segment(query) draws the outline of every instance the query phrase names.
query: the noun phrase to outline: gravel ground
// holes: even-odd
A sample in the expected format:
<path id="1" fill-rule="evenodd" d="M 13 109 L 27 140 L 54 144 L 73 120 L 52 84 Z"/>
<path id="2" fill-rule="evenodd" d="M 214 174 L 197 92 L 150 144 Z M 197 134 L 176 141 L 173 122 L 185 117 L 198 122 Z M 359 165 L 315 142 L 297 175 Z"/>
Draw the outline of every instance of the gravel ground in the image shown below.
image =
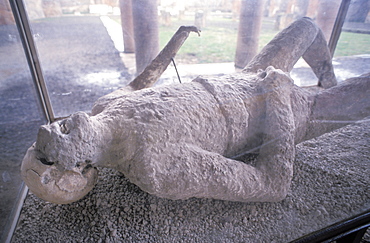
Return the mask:
<path id="1" fill-rule="evenodd" d="M 298 145 L 295 166 L 295 174 L 290 193 L 286 199 L 278 203 L 240 203 L 206 199 L 192 199 L 181 201 L 166 200 L 145 193 L 119 173 L 108 169 L 101 169 L 100 179 L 93 191 L 80 201 L 67 205 L 58 205 L 45 202 L 37 198 L 31 192 L 26 198 L 19 222 L 13 237 L 13 242 L 286 242 L 364 211 L 370 208 L 369 167 L 370 125 L 369 118 L 360 122 Z M 71 17 L 61 21 L 54 19 L 38 22 L 34 25 L 48 87 L 57 115 L 67 115 L 76 110 L 89 110 L 93 102 L 99 97 L 120 86 L 125 85 L 130 78 L 119 58 L 119 54 L 110 43 L 98 17 L 78 18 Z M 1 98 L 8 92 L 24 94 L 19 103 L 12 103 L 15 108 L 23 105 L 24 110 L 17 110 L 9 107 L 1 118 L 6 120 L 13 115 L 26 121 L 30 118 L 26 116 L 30 110 L 37 109 L 31 105 L 26 81 L 22 79 L 26 74 L 10 75 L 2 84 L 9 89 L 2 89 Z M 8 61 L 8 68 L 16 70 L 13 62 Z M 69 27 L 72 22 L 79 23 L 74 30 Z M 70 37 L 60 36 L 60 29 L 64 33 L 69 33 Z M 56 56 L 59 62 L 53 61 Z M 63 62 L 69 65 L 62 66 Z M 7 131 L 12 131 L 2 126 Z"/>

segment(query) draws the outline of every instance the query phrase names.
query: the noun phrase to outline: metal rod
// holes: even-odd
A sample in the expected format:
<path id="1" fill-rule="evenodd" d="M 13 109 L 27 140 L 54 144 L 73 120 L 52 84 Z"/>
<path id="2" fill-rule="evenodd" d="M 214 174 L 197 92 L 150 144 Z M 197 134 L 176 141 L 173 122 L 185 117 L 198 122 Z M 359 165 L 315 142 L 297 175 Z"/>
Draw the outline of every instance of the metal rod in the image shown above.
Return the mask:
<path id="1" fill-rule="evenodd" d="M 180 76 L 177 69 L 175 62 L 173 58 L 171 58 L 173 64 L 175 68 L 175 72 L 176 71 L 179 82 L 182 83 L 181 80 Z"/>
<path id="2" fill-rule="evenodd" d="M 342 0 L 340 7 L 338 11 L 337 15 L 333 28 L 330 39 L 328 44 L 330 52 L 332 56 L 333 57 L 342 29 L 349 7 L 351 0 Z"/>
<path id="3" fill-rule="evenodd" d="M 290 243 L 308 243 L 331 242 L 341 236 L 345 236 L 349 233 L 352 233 L 360 230 L 364 228 L 369 227 L 370 221 L 370 211 L 367 211 L 348 219 L 325 228 L 293 241 Z"/>
<path id="4" fill-rule="evenodd" d="M 162 50 L 154 59 L 144 70 L 141 74 L 136 77 L 128 86 L 135 90 L 139 90 L 145 88 L 151 87 L 160 77 L 166 69 L 171 62 L 172 58 L 174 58 L 178 51 L 189 36 L 190 32 L 194 32 L 198 33 L 198 37 L 200 31 L 194 26 L 181 26 Z"/>
<path id="5" fill-rule="evenodd" d="M 16 203 L 13 208 L 10 215 L 8 222 L 9 223 L 3 233 L 3 237 L 0 240 L 2 242 L 11 242 L 12 237 L 18 223 L 18 221 L 21 211 L 23 204 L 28 193 L 28 188 L 23 181 L 21 187 L 20 185 L 20 189 L 18 192 Z"/>
<path id="6" fill-rule="evenodd" d="M 27 61 L 29 66 L 31 75 L 35 86 L 39 103 L 42 108 L 44 118 L 46 119 L 48 123 L 54 122 L 55 118 L 42 72 L 35 45 L 33 39 L 25 8 L 22 0 L 9 1 L 13 14 L 18 30 L 22 43 Z M 9 225 L 4 229 L 3 236 L 0 240 L 6 242 L 11 242 L 12 237 L 15 229 L 18 222 L 21 210 L 23 206 L 24 201 L 28 193 L 28 189 L 26 185 L 22 183 L 14 206 L 11 212 L 9 219 Z"/>
<path id="7" fill-rule="evenodd" d="M 14 18 L 16 22 L 25 53 L 27 61 L 29 65 L 30 70 L 36 89 L 38 95 L 39 101 L 43 109 L 43 113 L 45 117 L 48 122 L 53 122 L 55 119 L 54 113 L 52 107 L 43 75 L 38 56 L 36 47 L 33 38 L 28 19 L 26 12 L 25 7 L 22 0 L 16 0 L 12 1 L 9 1 L 13 12 Z"/>

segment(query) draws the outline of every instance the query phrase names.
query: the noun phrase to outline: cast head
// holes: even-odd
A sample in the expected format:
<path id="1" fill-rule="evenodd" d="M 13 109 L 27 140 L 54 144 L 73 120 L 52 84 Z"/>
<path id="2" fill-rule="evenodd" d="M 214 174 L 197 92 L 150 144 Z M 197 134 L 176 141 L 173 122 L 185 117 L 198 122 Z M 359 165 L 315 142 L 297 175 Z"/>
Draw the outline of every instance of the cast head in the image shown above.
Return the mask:
<path id="1" fill-rule="evenodd" d="M 37 196 L 49 202 L 60 204 L 67 204 L 78 200 L 84 197 L 94 186 L 97 180 L 98 176 L 97 170 L 94 165 L 96 145 L 94 143 L 97 134 L 92 119 L 85 113 L 79 112 L 74 114 L 65 120 L 57 121 L 49 125 L 45 125 L 41 126 L 38 133 L 37 140 L 28 150 L 22 162 L 21 171 L 22 177 L 29 189 Z"/>

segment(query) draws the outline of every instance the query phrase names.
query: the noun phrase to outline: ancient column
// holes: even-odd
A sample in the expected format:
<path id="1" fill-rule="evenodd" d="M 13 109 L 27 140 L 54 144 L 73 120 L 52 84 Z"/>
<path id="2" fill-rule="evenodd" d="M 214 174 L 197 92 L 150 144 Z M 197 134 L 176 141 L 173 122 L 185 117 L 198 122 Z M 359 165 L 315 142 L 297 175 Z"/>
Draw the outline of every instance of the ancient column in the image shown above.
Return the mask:
<path id="1" fill-rule="evenodd" d="M 313 20 L 316 16 L 317 11 L 318 7 L 318 0 L 310 0 L 308 4 L 306 16 L 312 18 Z"/>
<path id="2" fill-rule="evenodd" d="M 194 26 L 195 26 L 199 29 L 200 29 L 204 28 L 206 21 L 205 22 L 206 16 L 206 15 L 204 11 L 202 10 L 198 10 L 195 14 Z"/>
<path id="3" fill-rule="evenodd" d="M 317 19 L 316 18 L 317 24 L 320 27 L 324 34 L 326 41 L 329 41 L 334 24 L 340 5 L 341 1 L 335 0 L 319 0 Z"/>
<path id="4" fill-rule="evenodd" d="M 133 28 L 132 4 L 131 0 L 120 0 L 121 21 L 123 35 L 124 45 L 124 52 L 127 53 L 134 53 L 135 51 L 134 33 Z"/>
<path id="5" fill-rule="evenodd" d="M 295 0 L 294 7 L 294 18 L 295 20 L 306 16 L 309 4 L 310 1 L 304 0 Z"/>
<path id="6" fill-rule="evenodd" d="M 264 0 L 242 0 L 240 12 L 239 28 L 238 33 L 237 46 L 235 58 L 235 67 L 240 68 L 244 68 L 253 57 L 257 54 L 258 48 L 258 42 L 261 28 L 263 8 L 264 4 Z"/>
<path id="7" fill-rule="evenodd" d="M 347 15 L 347 21 L 350 22 L 358 22 L 363 23 L 365 22 L 367 17 L 370 10 L 370 1 L 368 0 L 352 0 Z"/>
<path id="8" fill-rule="evenodd" d="M 132 3 L 133 23 L 134 31 L 135 46 L 136 58 L 136 68 L 137 74 L 140 74 L 151 61 L 155 58 L 159 51 L 158 23 L 157 1 L 153 0 L 133 0 Z"/>
<path id="9" fill-rule="evenodd" d="M 15 22 L 10 5 L 8 0 L 0 0 L 0 25 L 14 24 Z"/>

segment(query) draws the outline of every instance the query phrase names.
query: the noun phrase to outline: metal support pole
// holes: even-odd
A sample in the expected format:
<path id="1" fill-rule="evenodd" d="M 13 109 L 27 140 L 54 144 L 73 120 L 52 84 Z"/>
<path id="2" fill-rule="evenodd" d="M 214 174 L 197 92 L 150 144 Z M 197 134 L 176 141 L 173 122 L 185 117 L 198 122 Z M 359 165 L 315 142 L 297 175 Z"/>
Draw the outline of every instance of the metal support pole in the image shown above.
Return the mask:
<path id="1" fill-rule="evenodd" d="M 13 12 L 14 18 L 16 22 L 25 53 L 27 61 L 29 65 L 31 74 L 34 82 L 40 103 L 43 109 L 44 116 L 48 122 L 53 122 L 55 119 L 54 113 L 52 107 L 43 75 L 37 52 L 30 27 L 24 4 L 22 0 L 9 0 Z"/>
<path id="2" fill-rule="evenodd" d="M 25 8 L 22 0 L 9 0 L 9 1 L 13 14 L 23 46 L 25 54 L 30 70 L 31 75 L 34 82 L 40 106 L 42 107 L 43 114 L 48 123 L 54 122 L 55 118 L 45 82 L 43 76 L 37 52 L 30 27 Z M 17 199 L 8 219 L 8 224 L 5 228 L 0 240 L 2 242 L 11 242 L 12 237 L 18 221 L 23 204 L 28 192 L 28 189 L 24 182 L 23 182 L 19 189 Z"/>
<path id="3" fill-rule="evenodd" d="M 328 44 L 330 52 L 332 56 L 333 57 L 342 29 L 344 23 L 349 7 L 351 0 L 342 0 L 340 7 L 338 11 L 337 15 L 333 28 L 330 39 Z"/>

